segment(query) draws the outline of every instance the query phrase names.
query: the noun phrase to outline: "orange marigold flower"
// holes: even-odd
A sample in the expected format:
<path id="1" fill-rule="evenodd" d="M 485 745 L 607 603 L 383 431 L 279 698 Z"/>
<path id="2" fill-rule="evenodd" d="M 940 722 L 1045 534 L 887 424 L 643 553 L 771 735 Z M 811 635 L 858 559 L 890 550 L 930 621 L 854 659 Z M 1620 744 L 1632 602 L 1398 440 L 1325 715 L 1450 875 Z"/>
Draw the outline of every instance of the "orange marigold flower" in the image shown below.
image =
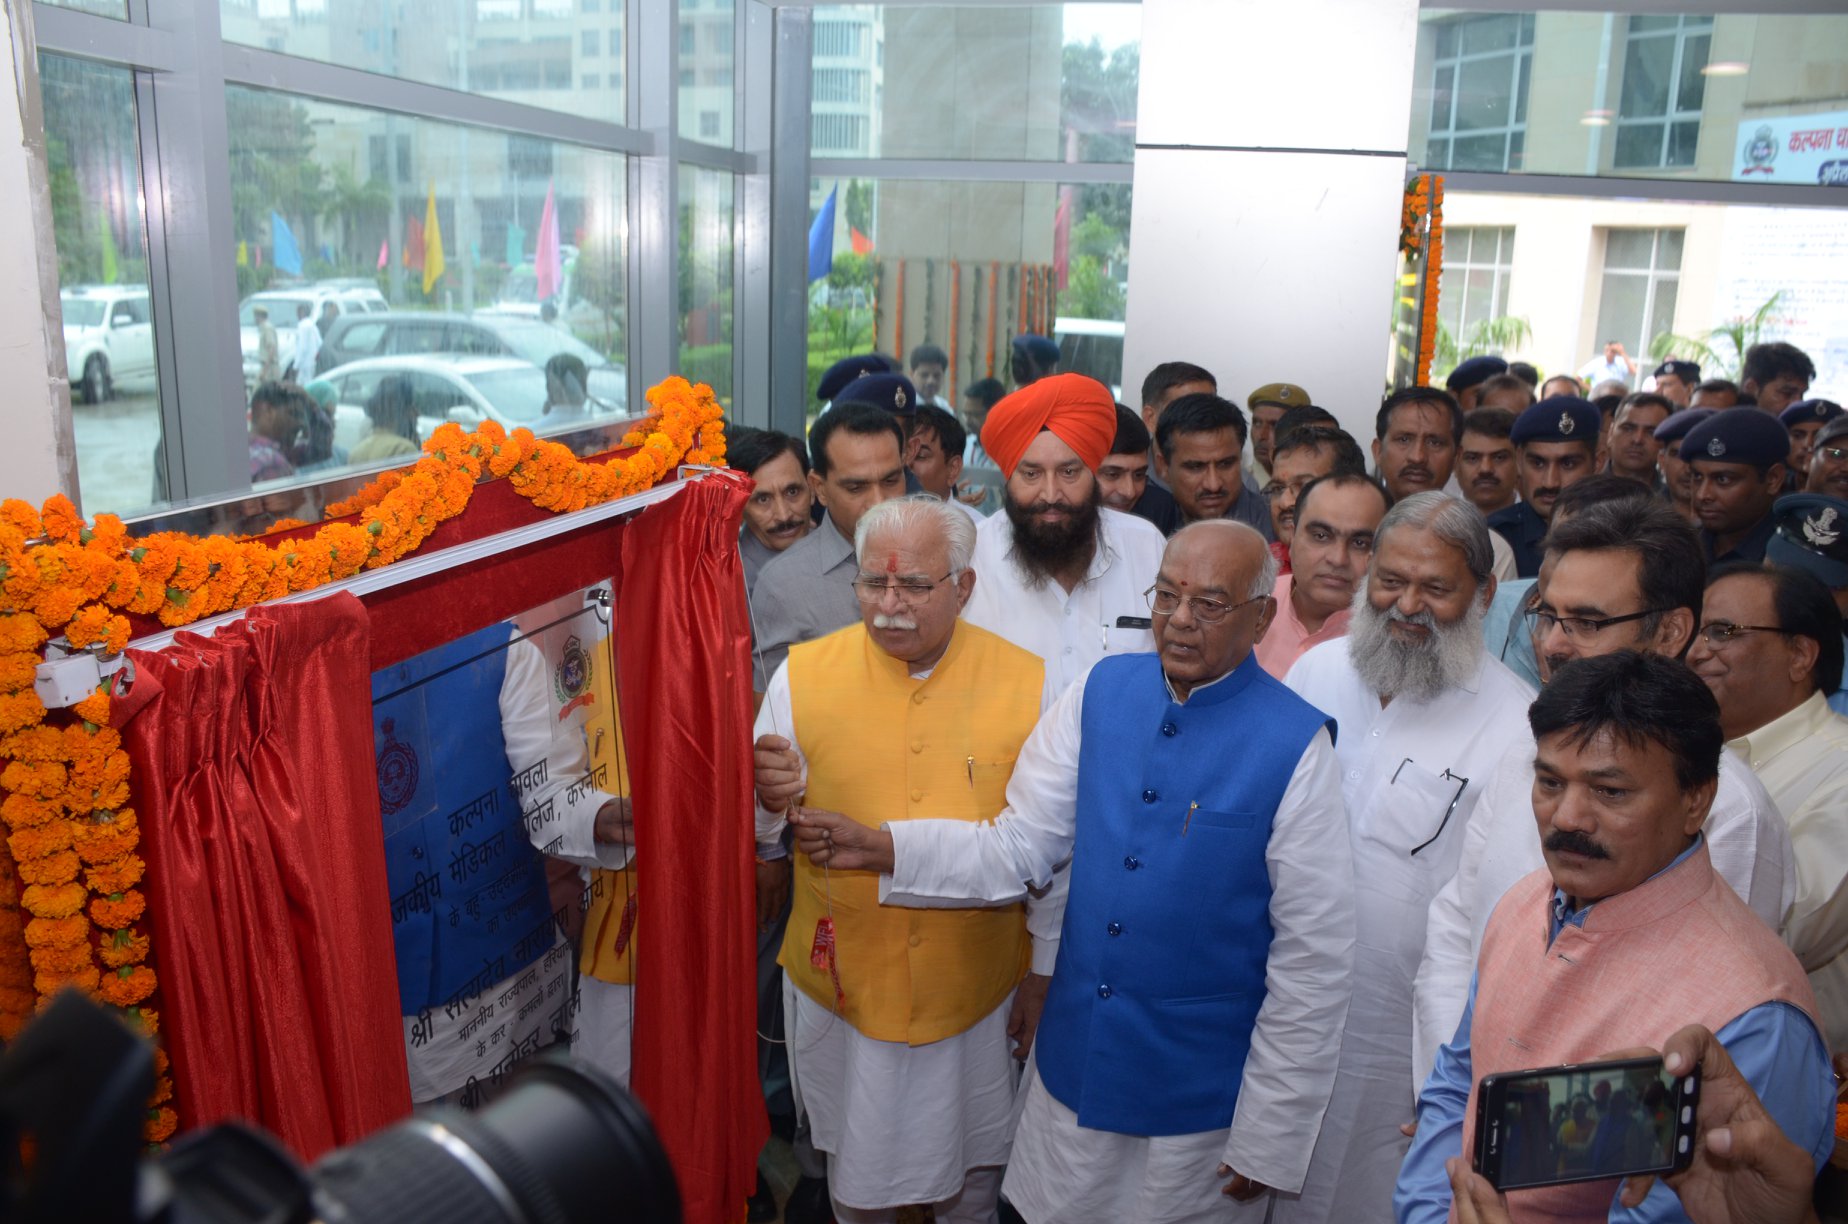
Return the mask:
<path id="1" fill-rule="evenodd" d="M 39 537 L 46 533 L 37 510 L 27 502 L 19 499 L 10 498 L 0 502 L 0 518 L 18 530 L 20 534 L 28 538 Z"/>
<path id="2" fill-rule="evenodd" d="M 156 1010 L 145 1007 L 139 1007 L 129 1012 L 129 1017 L 141 1030 L 144 1036 L 152 1037 L 159 1030 L 159 1014 Z"/>
<path id="3" fill-rule="evenodd" d="M 45 713 L 44 706 L 34 691 L 28 689 L 19 692 L 0 694 L 0 733 L 8 732 L 32 725 L 43 720 Z"/>
<path id="4" fill-rule="evenodd" d="M 28 885 L 60 885 L 76 879 L 79 868 L 79 860 L 74 851 L 64 850 L 48 856 L 21 861 L 18 866 L 19 878 Z"/>
<path id="5" fill-rule="evenodd" d="M 147 1103 L 151 1106 L 157 1106 L 171 1099 L 173 1090 L 171 1079 L 163 1075 L 160 1075 Z"/>
<path id="6" fill-rule="evenodd" d="M 86 864 L 104 864 L 123 857 L 135 850 L 139 839 L 138 822 L 132 809 L 121 809 L 110 820 L 91 820 L 75 822 L 74 847 Z"/>
<path id="7" fill-rule="evenodd" d="M 32 966 L 40 974 L 72 975 L 93 968 L 93 959 L 88 941 L 68 946 L 45 946 L 31 949 L 29 955 Z"/>
<path id="8" fill-rule="evenodd" d="M 55 885 L 35 885 L 25 888 L 22 894 L 22 903 L 25 909 L 36 917 L 57 919 L 73 916 L 81 910 L 89 894 L 87 889 L 74 883 Z"/>
<path id="9" fill-rule="evenodd" d="M 105 895 L 124 892 L 140 882 L 145 872 L 145 861 L 138 856 L 130 854 L 112 862 L 99 864 L 88 868 L 85 873 L 86 882 L 92 890 Z"/>
<path id="10" fill-rule="evenodd" d="M 60 989 L 71 987 L 94 996 L 100 976 L 99 972 L 93 965 L 68 974 L 38 972 L 34 979 L 34 987 L 40 999 L 41 1009 Z"/>
<path id="11" fill-rule="evenodd" d="M 99 986 L 99 995 L 106 1002 L 119 1007 L 127 1007 L 136 1005 L 151 995 L 156 987 L 156 976 L 153 971 L 145 966 L 124 966 L 102 975 Z"/>
<path id="12" fill-rule="evenodd" d="M 0 786 L 12 791 L 44 799 L 60 798 L 65 787 L 66 773 L 64 766 L 55 761 L 31 762 L 17 760 L 8 764 L 0 773 Z M 11 698 L 0 696 L 0 708 Z"/>
<path id="13" fill-rule="evenodd" d="M 80 534 L 84 529 L 83 519 L 69 498 L 61 493 L 52 495 L 43 505 L 41 518 L 45 533 L 52 541 L 76 543 Z"/>
<path id="14" fill-rule="evenodd" d="M 163 1106 L 150 1111 L 148 1119 L 144 1124 L 144 1139 L 151 1144 L 162 1144 L 171 1138 L 177 1128 L 177 1113 L 171 1108 Z"/>
<path id="15" fill-rule="evenodd" d="M 19 828 L 7 838 L 7 844 L 16 862 L 22 863 L 50 856 L 69 849 L 74 839 L 70 821 L 57 820 L 43 825 Z"/>
<path id="16" fill-rule="evenodd" d="M 32 918 L 25 925 L 23 933 L 24 942 L 30 947 L 68 947 L 86 943 L 91 929 L 91 924 L 81 914 L 62 918 Z"/>
<path id="17" fill-rule="evenodd" d="M 100 689 L 71 708 L 73 712 L 85 722 L 100 725 L 109 723 L 112 699 L 108 691 Z"/>
<path id="18" fill-rule="evenodd" d="M 79 649 L 101 643 L 109 654 L 119 653 L 127 643 L 129 635 L 129 625 L 126 618 L 100 605 L 92 604 L 81 609 L 66 628 L 66 636 L 72 646 Z M 105 564 L 113 568 L 113 563 L 105 560 Z"/>
<path id="19" fill-rule="evenodd" d="M 139 963 L 146 959 L 149 949 L 149 939 L 144 935 L 124 930 L 115 932 L 113 937 L 104 941 L 98 948 L 98 955 L 105 965 L 113 967 Z"/>
<path id="20" fill-rule="evenodd" d="M 106 930 L 124 929 L 140 918 L 145 910 L 145 898 L 139 890 L 132 889 L 118 896 L 97 897 L 90 904 L 89 911 L 91 918 L 98 926 Z"/>
<path id="21" fill-rule="evenodd" d="M 14 613 L 0 616 L 0 651 L 15 652 L 25 652 L 34 651 L 48 639 L 42 626 L 31 616 Z"/>
<path id="22" fill-rule="evenodd" d="M 15 692 L 31 688 L 35 678 L 38 660 L 35 655 L 21 652 L 0 653 L 0 692 Z"/>
<path id="23" fill-rule="evenodd" d="M 170 1058 L 162 1046 L 156 1045 L 154 1049 L 155 1070 L 157 1077 L 165 1077 L 170 1067 Z"/>

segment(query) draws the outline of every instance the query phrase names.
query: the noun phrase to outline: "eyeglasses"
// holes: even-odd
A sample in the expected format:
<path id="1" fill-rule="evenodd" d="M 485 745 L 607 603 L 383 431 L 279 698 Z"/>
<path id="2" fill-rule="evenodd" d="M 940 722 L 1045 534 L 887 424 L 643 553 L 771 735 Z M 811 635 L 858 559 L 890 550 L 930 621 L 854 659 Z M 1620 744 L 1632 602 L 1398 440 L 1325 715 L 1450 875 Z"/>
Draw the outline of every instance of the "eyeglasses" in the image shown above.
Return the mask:
<path id="1" fill-rule="evenodd" d="M 1443 812 L 1437 829 L 1430 837 L 1409 851 L 1409 856 L 1414 856 L 1435 843 L 1442 835 L 1450 819 L 1455 812 L 1469 783 L 1469 779 L 1447 768 L 1435 778 L 1442 782 L 1455 782 L 1457 786 Z M 1395 785 L 1407 765 L 1414 765 L 1413 759 L 1409 757 L 1403 759 L 1388 784 Z"/>
<path id="2" fill-rule="evenodd" d="M 1848 461 L 1848 449 L 1834 446 L 1824 446 L 1816 449 L 1831 462 L 1839 463 Z"/>
<path id="3" fill-rule="evenodd" d="M 1629 614 L 1604 618 L 1561 616 L 1536 607 L 1528 609 L 1523 614 L 1529 621 L 1531 633 L 1537 638 L 1549 632 L 1553 626 L 1558 625 L 1567 638 L 1576 641 L 1589 641 L 1610 626 L 1639 620 L 1668 611 L 1668 609 L 1649 609 Z"/>
<path id="4" fill-rule="evenodd" d="M 1169 617 L 1178 610 L 1183 600 L 1187 602 L 1193 615 L 1203 624 L 1217 624 L 1238 609 L 1270 596 L 1259 596 L 1229 605 L 1219 601 L 1197 596 L 1183 596 L 1176 592 L 1152 585 L 1144 594 L 1152 613 Z"/>
<path id="5" fill-rule="evenodd" d="M 1778 627 L 1739 625 L 1724 621 L 1714 621 L 1700 626 L 1696 633 L 1711 646 L 1723 646 L 1743 635 L 1762 632 L 1780 634 L 1789 632 Z"/>
<path id="6" fill-rule="evenodd" d="M 955 575 L 953 571 L 932 582 L 888 582 L 863 579 L 855 580 L 852 584 L 859 602 L 868 606 L 880 604 L 888 591 L 896 591 L 901 602 L 908 605 L 916 606 L 926 601 L 937 586 Z"/>
<path id="7" fill-rule="evenodd" d="M 1261 491 L 1262 495 L 1271 500 L 1277 500 L 1287 491 L 1300 498 L 1302 492 L 1314 478 L 1308 478 L 1300 480 L 1286 483 L 1273 481 L 1264 486 Z"/>

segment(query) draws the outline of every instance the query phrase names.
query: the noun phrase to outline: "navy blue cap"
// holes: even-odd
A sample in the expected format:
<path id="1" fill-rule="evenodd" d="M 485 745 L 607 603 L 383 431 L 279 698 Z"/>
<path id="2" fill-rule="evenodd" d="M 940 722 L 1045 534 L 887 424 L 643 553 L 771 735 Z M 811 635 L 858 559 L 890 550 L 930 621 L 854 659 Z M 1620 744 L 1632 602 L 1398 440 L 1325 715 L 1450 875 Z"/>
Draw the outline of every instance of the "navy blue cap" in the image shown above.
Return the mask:
<path id="1" fill-rule="evenodd" d="M 1664 444 L 1681 440 L 1699 422 L 1719 411 L 1711 408 L 1688 408 L 1673 413 L 1657 426 L 1653 435 L 1656 440 Z"/>
<path id="2" fill-rule="evenodd" d="M 1510 442 L 1517 446 L 1530 442 L 1581 442 L 1596 450 L 1603 420 L 1597 406 L 1582 398 L 1571 396 L 1554 396 L 1530 406 L 1517 417 L 1510 431 Z"/>
<path id="3" fill-rule="evenodd" d="M 1490 378 L 1508 372 L 1508 363 L 1499 356 L 1483 355 L 1469 358 L 1457 365 L 1446 380 L 1446 388 L 1454 393 L 1480 384 Z"/>
<path id="4" fill-rule="evenodd" d="M 1011 338 L 1012 346 L 1023 350 L 1038 365 L 1043 367 L 1056 365 L 1061 357 L 1059 346 L 1051 339 L 1037 334 L 1023 333 Z"/>
<path id="5" fill-rule="evenodd" d="M 1814 440 L 1814 445 L 1818 447 L 1848 435 L 1848 415 L 1843 415 L 1829 420 L 1818 433 Z"/>
<path id="6" fill-rule="evenodd" d="M 1799 401 L 1791 404 L 1778 415 L 1778 420 L 1789 429 L 1799 425 L 1830 421 L 1845 414 L 1843 408 L 1831 400 L 1817 398 Z"/>
<path id="7" fill-rule="evenodd" d="M 1775 531 L 1766 548 L 1767 561 L 1808 572 L 1832 589 L 1848 588 L 1848 501 L 1816 493 L 1797 493 L 1781 497 L 1774 504 L 1772 514 Z"/>
<path id="8" fill-rule="evenodd" d="M 1673 375 L 1690 389 L 1700 381 L 1700 367 L 1696 363 L 1680 360 L 1666 360 L 1653 371 L 1652 377 L 1659 379 L 1666 374 Z"/>
<path id="9" fill-rule="evenodd" d="M 902 374 L 876 373 L 858 379 L 843 387 L 833 401 L 840 404 L 853 403 L 866 404 L 904 415 L 914 415 L 918 406 L 918 395 L 912 382 Z"/>
<path id="10" fill-rule="evenodd" d="M 1757 407 L 1737 407 L 1720 411 L 1698 423 L 1683 439 L 1679 455 L 1684 462 L 1709 461 L 1749 465 L 1764 471 L 1774 464 L 1787 462 L 1791 446 L 1788 430 L 1774 417 Z"/>
<path id="11" fill-rule="evenodd" d="M 841 391 L 852 382 L 873 374 L 897 371 L 883 355 L 876 353 L 870 353 L 842 358 L 827 369 L 819 381 L 816 392 L 817 399 L 824 401 L 832 401 L 839 398 Z"/>

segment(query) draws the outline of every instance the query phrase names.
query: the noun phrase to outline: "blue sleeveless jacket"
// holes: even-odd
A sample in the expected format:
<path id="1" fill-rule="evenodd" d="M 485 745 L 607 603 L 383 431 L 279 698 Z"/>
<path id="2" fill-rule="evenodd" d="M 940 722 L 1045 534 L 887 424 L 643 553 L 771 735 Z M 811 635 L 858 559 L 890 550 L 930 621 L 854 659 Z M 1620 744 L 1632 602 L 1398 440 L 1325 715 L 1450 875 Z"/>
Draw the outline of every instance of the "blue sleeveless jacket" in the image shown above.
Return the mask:
<path id="1" fill-rule="evenodd" d="M 499 701 L 513 625 L 501 622 L 372 675 L 374 736 L 402 1014 L 411 1015 L 444 1003 L 459 1013 L 463 1002 L 539 957 L 553 945 L 553 918 L 542 858 L 527 836 L 501 726 Z"/>
<path id="2" fill-rule="evenodd" d="M 1253 1027 L 1263 998 L 1271 937 L 1266 853 L 1273 815 L 1314 732 L 1333 722 L 1263 671 L 1253 654 L 1225 679 L 1194 691 L 1184 705 L 1171 701 L 1156 654 L 1106 656 L 1090 672 L 1085 688 L 1070 894 L 1055 971 L 1033 1049 L 1046 1089 L 1089 1128 L 1143 1136 L 1186 1134 L 1226 1128 L 1232 1119 Z"/>

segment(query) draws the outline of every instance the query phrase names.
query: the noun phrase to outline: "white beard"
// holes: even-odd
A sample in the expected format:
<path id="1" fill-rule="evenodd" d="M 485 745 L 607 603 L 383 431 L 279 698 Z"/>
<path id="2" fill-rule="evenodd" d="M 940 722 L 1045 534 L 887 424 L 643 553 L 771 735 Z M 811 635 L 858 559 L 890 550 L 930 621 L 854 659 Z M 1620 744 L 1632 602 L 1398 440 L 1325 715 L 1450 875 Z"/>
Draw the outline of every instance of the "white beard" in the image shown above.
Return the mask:
<path id="1" fill-rule="evenodd" d="M 1352 617 L 1347 636 L 1349 657 L 1367 688 L 1383 697 L 1424 701 L 1467 682 L 1476 671 L 1485 648 L 1482 631 L 1486 609 L 1479 599 L 1472 599 L 1467 611 L 1458 621 L 1448 624 L 1438 622 L 1428 610 L 1407 619 L 1392 609 L 1380 613 L 1369 601 L 1364 583 L 1351 602 Z M 1430 636 L 1419 642 L 1403 641 L 1390 631 L 1393 621 L 1421 626 L 1430 630 Z"/>

